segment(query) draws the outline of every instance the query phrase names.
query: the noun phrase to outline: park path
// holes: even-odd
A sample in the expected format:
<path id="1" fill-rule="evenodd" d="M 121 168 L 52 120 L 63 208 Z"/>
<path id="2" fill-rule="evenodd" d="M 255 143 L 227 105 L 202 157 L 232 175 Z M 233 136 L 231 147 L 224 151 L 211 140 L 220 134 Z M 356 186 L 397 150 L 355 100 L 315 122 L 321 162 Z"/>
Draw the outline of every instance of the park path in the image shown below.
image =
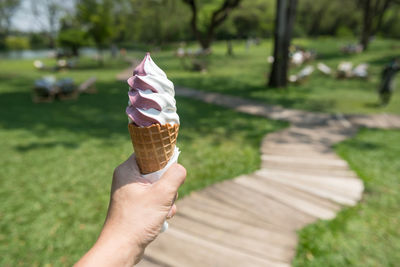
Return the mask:
<path id="1" fill-rule="evenodd" d="M 179 212 L 170 222 L 170 228 L 147 248 L 140 267 L 168 266 L 197 267 L 195 266 L 289 266 L 296 252 L 297 240 L 296 231 L 319 219 L 332 219 L 342 207 L 355 205 L 362 197 L 363 183 L 349 167 L 347 163 L 333 152 L 332 145 L 354 135 L 359 127 L 400 128 L 400 117 L 391 115 L 359 115 L 352 116 L 334 115 L 287 109 L 277 106 L 271 106 L 261 103 L 236 97 L 182 88 L 177 88 L 175 94 L 234 109 L 241 112 L 290 122 L 290 127 L 268 135 L 263 140 L 261 146 L 261 169 L 253 173 L 241 176 L 212 185 L 200 191 L 194 192 L 177 202 Z"/>

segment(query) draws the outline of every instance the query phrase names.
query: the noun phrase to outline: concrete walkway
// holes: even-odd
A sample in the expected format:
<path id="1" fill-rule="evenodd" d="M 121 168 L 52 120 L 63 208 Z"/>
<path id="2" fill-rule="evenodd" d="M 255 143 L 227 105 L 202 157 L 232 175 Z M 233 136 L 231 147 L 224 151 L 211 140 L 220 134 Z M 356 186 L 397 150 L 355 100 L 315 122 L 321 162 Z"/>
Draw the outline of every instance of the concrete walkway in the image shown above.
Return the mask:
<path id="1" fill-rule="evenodd" d="M 360 126 L 387 128 L 400 128 L 400 117 L 385 115 L 361 116 L 348 116 L 321 114 L 298 110 L 291 110 L 235 97 L 181 88 L 176 88 L 177 95 L 193 98 L 206 102 L 231 108 L 242 112 L 290 122 L 291 126 L 281 131 L 270 134 L 263 139 L 261 147 L 262 168 L 253 173 L 222 182 L 193 193 L 177 202 L 178 213 L 170 222 L 170 228 L 148 247 L 143 260 L 138 266 L 180 266 L 184 267 L 207 266 L 289 266 L 296 252 L 297 238 L 296 231 L 319 219 L 332 219 L 342 207 L 355 205 L 361 198 L 363 190 L 363 184 L 349 167 L 345 161 L 336 156 L 332 149 L 332 145 L 352 136 Z"/>

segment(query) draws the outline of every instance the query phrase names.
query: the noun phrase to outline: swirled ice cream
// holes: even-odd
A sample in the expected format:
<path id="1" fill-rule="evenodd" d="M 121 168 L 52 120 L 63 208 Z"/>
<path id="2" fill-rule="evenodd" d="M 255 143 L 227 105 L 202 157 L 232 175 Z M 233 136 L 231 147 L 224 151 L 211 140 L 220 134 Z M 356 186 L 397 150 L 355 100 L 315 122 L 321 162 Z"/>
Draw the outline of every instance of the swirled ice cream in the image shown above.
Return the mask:
<path id="1" fill-rule="evenodd" d="M 147 53 L 143 60 L 135 69 L 132 76 L 127 81 L 130 89 L 128 93 L 129 99 L 128 106 L 126 110 L 130 123 L 134 123 L 138 126 L 146 127 L 155 124 L 165 125 L 166 124 L 179 124 L 179 117 L 176 111 L 176 102 L 174 97 L 175 93 L 173 84 L 167 77 L 164 71 L 159 68 L 154 62 L 150 56 L 150 53 Z"/>

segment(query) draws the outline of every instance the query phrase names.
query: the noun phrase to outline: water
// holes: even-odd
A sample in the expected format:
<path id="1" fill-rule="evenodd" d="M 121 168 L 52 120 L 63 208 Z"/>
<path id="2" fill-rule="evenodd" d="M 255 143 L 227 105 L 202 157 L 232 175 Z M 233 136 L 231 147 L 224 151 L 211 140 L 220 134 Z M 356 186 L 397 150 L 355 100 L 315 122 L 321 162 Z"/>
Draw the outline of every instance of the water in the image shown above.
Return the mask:
<path id="1" fill-rule="evenodd" d="M 0 52 L 0 58 L 11 59 L 33 59 L 50 58 L 55 56 L 55 50 L 51 49 L 43 49 L 41 50 L 30 50 L 14 51 Z M 87 56 L 93 56 L 97 54 L 97 50 L 95 48 L 87 47 L 88 48 L 84 48 L 80 49 L 80 55 Z"/>

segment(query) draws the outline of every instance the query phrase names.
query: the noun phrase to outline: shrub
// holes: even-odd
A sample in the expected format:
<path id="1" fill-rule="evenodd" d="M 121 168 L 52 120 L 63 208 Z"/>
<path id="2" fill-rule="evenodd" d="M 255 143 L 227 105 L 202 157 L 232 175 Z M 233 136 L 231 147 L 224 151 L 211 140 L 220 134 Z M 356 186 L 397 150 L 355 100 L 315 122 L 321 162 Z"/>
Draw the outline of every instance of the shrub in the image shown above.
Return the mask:
<path id="1" fill-rule="evenodd" d="M 29 37 L 12 36 L 8 36 L 7 38 L 6 36 L 5 42 L 6 48 L 12 50 L 20 50 L 29 49 L 30 47 Z"/>

